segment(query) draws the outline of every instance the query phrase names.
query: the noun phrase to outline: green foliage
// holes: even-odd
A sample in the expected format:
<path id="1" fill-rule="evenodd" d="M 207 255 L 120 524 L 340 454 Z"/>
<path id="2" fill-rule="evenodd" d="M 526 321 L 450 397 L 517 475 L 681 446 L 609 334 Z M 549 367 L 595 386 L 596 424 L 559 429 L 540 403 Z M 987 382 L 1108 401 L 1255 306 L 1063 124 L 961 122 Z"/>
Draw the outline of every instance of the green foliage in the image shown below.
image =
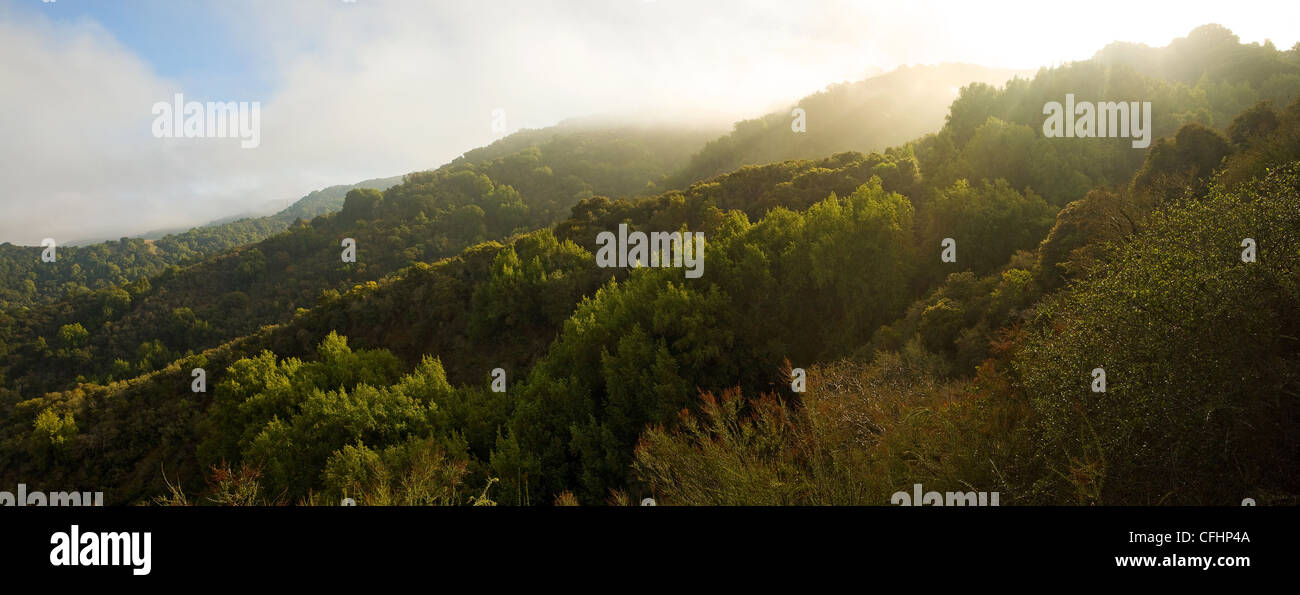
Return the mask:
<path id="1" fill-rule="evenodd" d="M 1076 498 L 1093 502 L 1231 503 L 1251 486 L 1295 489 L 1291 473 L 1297 451 L 1288 430 L 1300 419 L 1295 392 L 1300 382 L 1296 338 L 1300 320 L 1294 307 L 1300 261 L 1300 180 L 1294 167 L 1250 189 L 1231 193 L 1216 189 L 1204 197 L 1152 213 L 1148 226 L 1096 267 L 1088 279 L 1048 302 L 1015 364 L 1041 418 L 1039 444 L 1048 465 L 1060 478 L 1042 487 L 1048 499 Z M 1250 236 L 1262 247 L 1259 262 L 1241 262 L 1242 239 Z M 1106 370 L 1107 392 L 1089 392 L 1090 372 L 1098 366 Z"/>
<path id="2" fill-rule="evenodd" d="M 748 122 L 686 163 L 704 137 L 700 131 L 604 129 L 573 124 L 510 136 L 437 170 L 413 173 L 385 192 L 344 187 L 311 203 L 323 209 L 271 237 L 195 261 L 160 261 L 154 276 L 94 286 L 87 266 L 61 268 L 66 296 L 44 306 L 0 310 L 0 481 L 46 479 L 71 487 L 108 488 L 109 501 L 240 504 L 335 504 L 346 496 L 365 504 L 626 503 L 651 493 L 667 504 L 885 504 L 898 489 L 1003 491 L 1003 503 L 1229 503 L 1248 493 L 1267 502 L 1295 502 L 1296 396 L 1297 171 L 1300 103 L 1291 102 L 1300 50 L 1245 45 L 1211 26 L 1175 43 L 1178 52 L 1125 45 L 999 88 L 968 84 L 939 132 L 895 149 L 731 168 L 728 159 L 784 159 L 789 151 L 840 151 L 837 142 L 874 142 L 847 130 L 780 148 L 788 118 Z M 1152 100 L 1158 141 L 1143 153 L 1122 139 L 1044 139 L 1040 106 L 1067 93 L 1093 100 Z M 601 269 L 592 256 L 597 234 L 623 225 L 639 231 L 684 230 L 706 234 L 704 276 L 694 280 L 675 268 Z M 44 282 L 14 268 L 4 285 L 32 301 Z M 1100 365 L 1108 372 L 1108 393 L 1089 392 L 1089 372 Z M 358 239 L 358 263 L 337 260 L 343 237 Z M 791 366 L 809 371 L 807 393 L 789 391 Z M 958 240 L 957 263 L 939 262 L 940 239 Z M 192 368 L 206 369 L 210 393 L 190 392 Z M 1241 239 L 1258 241 L 1258 263 L 1240 262 Z M 859 91 L 845 87 L 820 95 L 829 107 Z M 488 388 L 495 367 L 507 371 L 506 393 Z M 824 114 L 808 109 L 810 132 Z"/>
<path id="3" fill-rule="evenodd" d="M 351 186 L 336 186 L 312 192 L 276 215 L 217 222 L 178 233 L 117 240 L 82 246 L 59 246 L 55 263 L 45 263 L 40 260 L 41 248 L 0 244 L 0 310 L 47 305 L 62 299 L 100 290 L 108 291 L 103 318 L 111 319 L 126 312 L 130 300 L 123 301 L 123 287 L 134 283 L 140 289 L 124 295 L 147 293 L 148 278 L 160 274 L 169 267 L 191 264 L 233 248 L 257 242 L 292 227 L 295 221 L 339 210 L 346 192 L 354 187 L 386 189 L 400 182 L 401 177 L 367 180 Z"/>
<path id="4" fill-rule="evenodd" d="M 1248 147 L 1260 139 L 1266 137 L 1278 128 L 1279 123 L 1278 116 L 1268 102 L 1260 102 L 1250 109 L 1243 112 L 1234 119 L 1229 129 L 1229 137 L 1234 146 L 1241 148 Z"/>
<path id="5" fill-rule="evenodd" d="M 55 460 L 63 459 L 69 451 L 71 446 L 70 442 L 75 439 L 79 432 L 72 413 L 61 414 L 52 408 L 47 408 L 36 417 L 30 439 L 30 453 L 43 465 Z"/>
<path id="6" fill-rule="evenodd" d="M 216 389 L 211 414 L 215 432 L 200 446 L 201 458 L 212 465 L 222 461 L 244 461 L 264 472 L 264 486 L 273 491 L 285 490 L 292 497 L 302 497 L 316 483 L 315 470 L 321 469 L 331 452 L 351 442 L 387 443 L 426 433 L 438 397 L 451 391 L 439 362 L 427 358 L 412 374 L 397 380 L 401 363 L 387 351 L 351 350 L 344 338 L 332 333 L 318 346 L 318 361 L 306 363 L 293 359 L 278 362 L 271 352 L 235 362 Z"/>
<path id="7" fill-rule="evenodd" d="M 1267 175 L 1268 170 L 1281 164 L 1300 159 L 1300 97 L 1298 97 L 1276 116 L 1278 124 L 1267 132 L 1269 117 L 1260 113 L 1260 108 L 1253 108 L 1250 115 L 1241 120 L 1237 136 L 1247 138 L 1246 143 L 1242 150 L 1228 157 L 1225 161 L 1222 182 L 1229 188 L 1251 183 L 1255 179 Z M 1251 129 L 1249 133 L 1242 132 L 1242 128 Z"/>
<path id="8" fill-rule="evenodd" d="M 669 182 L 670 187 L 682 187 L 747 166 L 791 160 L 812 159 L 843 152 L 873 152 L 899 145 L 940 128 L 955 89 L 977 82 L 1000 85 L 1022 71 L 994 69 L 965 64 L 945 64 L 932 66 L 905 66 L 891 72 L 856 82 L 830 85 L 824 90 L 801 99 L 793 106 L 755 119 L 738 122 L 731 133 L 709 142 Z M 793 131 L 792 108 L 796 106 L 804 110 L 806 128 L 801 132 Z"/>
<path id="9" fill-rule="evenodd" d="M 162 351 L 178 355 L 211 348 L 269 325 L 289 321 L 299 308 L 310 308 L 325 290 L 341 291 L 384 278 L 418 262 L 434 262 L 484 241 L 550 225 L 565 215 L 573 204 L 598 192 L 612 194 L 639 192 L 677 166 L 702 141 L 704 132 L 691 130 L 592 129 L 566 126 L 520 134 L 503 145 L 518 148 L 476 152 L 434 171 L 415 172 L 384 192 L 369 188 L 335 187 L 312 199 L 317 207 L 336 194 L 342 211 L 327 214 L 250 239 L 243 236 L 238 244 L 256 243 L 220 253 L 191 266 L 186 258 L 163 258 L 154 269 L 156 276 L 128 288 L 125 302 L 120 287 L 83 292 L 8 320 L 0 307 L 0 368 L 34 394 L 71 387 L 67 360 L 46 357 L 34 347 L 39 337 L 53 337 L 61 324 L 77 321 L 92 334 L 73 356 L 80 375 L 99 382 L 118 377 L 117 359 L 135 363 L 139 374 L 151 371 L 171 360 L 141 358 L 137 346 L 160 340 Z M 357 240 L 358 263 L 341 263 L 339 241 L 346 236 Z M 147 251 L 165 243 L 166 239 L 151 244 L 127 239 L 123 243 Z M 175 319 L 177 309 L 188 309 L 194 317 L 190 322 Z M 56 266 L 75 266 L 69 254 L 62 254 Z M 39 264 L 39 248 L 25 248 L 31 261 Z M 112 282 L 123 283 L 131 277 L 114 277 Z"/>
<path id="10" fill-rule="evenodd" d="M 89 336 L 89 332 L 79 323 L 74 323 L 61 326 L 59 332 L 59 340 L 64 347 L 70 348 L 74 348 L 82 345 Z"/>
<path id="11" fill-rule="evenodd" d="M 1187 185 L 1192 185 L 1194 192 L 1200 189 L 1196 182 L 1207 180 L 1231 151 L 1229 141 L 1222 135 L 1215 131 L 1196 124 L 1189 124 L 1181 128 L 1173 139 L 1158 139 L 1152 147 L 1142 168 L 1133 181 L 1134 192 L 1152 194 L 1158 197 L 1155 201 L 1162 202 L 1173 198 L 1179 193 L 1187 192 Z"/>
<path id="12" fill-rule="evenodd" d="M 457 505 L 469 502 L 476 504 L 480 501 L 472 496 L 468 499 L 459 492 L 468 469 L 465 461 L 450 460 L 433 442 L 413 439 L 405 443 L 393 445 L 378 453 L 362 443 L 348 445 L 333 454 L 325 466 L 324 477 L 326 503 L 334 503 L 344 498 L 353 498 L 359 506 L 422 506 Z M 489 503 L 484 494 L 483 504 Z"/>
<path id="13" fill-rule="evenodd" d="M 1049 101 L 1062 101 L 1068 92 L 1088 101 L 1151 101 L 1153 105 L 1153 138 L 1168 137 L 1187 124 L 1226 128 L 1235 116 L 1263 99 L 1280 106 L 1292 102 L 1300 88 L 1284 81 L 1300 76 L 1300 63 L 1295 60 L 1295 51 L 1281 52 L 1270 46 L 1240 44 L 1235 36 L 1218 25 L 1207 25 L 1161 49 L 1119 43 L 1106 47 L 1091 60 L 1040 70 L 1032 80 L 1016 79 L 1000 90 L 983 84 L 968 85 L 952 105 L 944 129 L 916 143 L 916 153 L 932 184 L 943 186 L 959 180 L 1004 179 L 1015 189 L 1031 189 L 1055 206 L 1081 199 L 1090 189 L 1125 184 L 1143 160 L 1143 152 L 1131 150 L 1129 138 L 1069 139 L 1048 139 L 1041 136 L 1042 106 Z M 1196 177 L 1204 177 L 1204 166 L 1214 167 L 1223 154 L 1213 143 L 1191 142 L 1197 149 L 1171 156 L 1172 162 L 1201 168 Z"/>
<path id="14" fill-rule="evenodd" d="M 537 457 L 527 469 L 534 477 L 545 469 L 545 477 L 531 489 L 556 494 L 565 486 L 580 486 L 583 499 L 596 500 L 626 481 L 632 446 L 645 424 L 663 423 L 692 402 L 694 390 L 716 390 L 735 385 L 755 387 L 768 385 L 783 358 L 806 360 L 846 352 L 907 302 L 911 266 L 912 210 L 905 197 L 885 191 L 876 178 L 844 199 L 832 195 L 801 214 L 778 208 L 753 225 L 739 212 L 726 220 L 709 237 L 706 247 L 707 272 L 697 281 L 680 281 L 680 269 L 638 269 L 624 282 L 609 284 L 579 306 L 546 356 L 533 369 L 510 427 L 521 448 Z M 509 477 L 511 470 L 497 468 L 498 475 Z"/>
<path id="15" fill-rule="evenodd" d="M 953 267 L 981 274 L 991 273 L 1000 267 L 1017 251 L 1033 249 L 1052 225 L 1056 210 L 1031 191 L 1022 195 L 1003 180 L 973 186 L 960 179 L 926 204 L 921 249 L 929 254 L 939 254 L 943 238 L 954 238 L 957 246 L 957 262 L 953 264 L 939 263 L 931 268 L 941 275 Z"/>

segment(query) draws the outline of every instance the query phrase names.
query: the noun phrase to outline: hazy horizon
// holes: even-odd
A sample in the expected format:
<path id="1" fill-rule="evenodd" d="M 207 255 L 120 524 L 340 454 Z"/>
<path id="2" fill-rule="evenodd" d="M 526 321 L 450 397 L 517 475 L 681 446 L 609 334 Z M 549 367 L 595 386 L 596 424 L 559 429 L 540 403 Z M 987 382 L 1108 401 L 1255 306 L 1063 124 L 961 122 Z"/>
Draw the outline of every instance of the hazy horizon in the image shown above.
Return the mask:
<path id="1" fill-rule="evenodd" d="M 1022 2 L 944 10 L 948 17 L 936 23 L 929 3 L 880 8 L 833 0 L 802 8 L 778 2 L 689 4 L 677 1 L 520 3 L 462 3 L 434 6 L 402 1 L 288 2 L 265 6 L 246 0 L 178 5 L 150 0 L 124 7 L 77 0 L 48 3 L 0 0 L 0 84 L 4 85 L 5 144 L 0 169 L 11 193 L 0 204 L 0 241 L 36 246 L 44 236 L 82 241 L 197 225 L 261 209 L 327 186 L 433 168 L 521 128 L 541 128 L 580 117 L 706 125 L 725 131 L 736 120 L 755 117 L 836 83 L 861 80 L 906 65 L 965 63 L 994 68 L 1034 68 L 1089 58 L 1108 43 L 1122 41 L 1162 46 L 1205 23 L 1222 23 L 1246 42 L 1296 44 L 1296 34 L 1273 6 L 1269 17 L 1223 18 L 1209 3 L 1193 3 L 1168 16 L 1153 7 L 1098 2 L 1085 14 L 1045 15 L 1043 6 Z M 188 101 L 261 102 L 260 146 L 244 150 L 237 139 L 159 139 L 150 134 L 151 106 L 178 94 Z M 496 110 L 504 110 L 505 131 L 492 129 Z M 1030 25 L 1060 21 L 1060 29 Z"/>

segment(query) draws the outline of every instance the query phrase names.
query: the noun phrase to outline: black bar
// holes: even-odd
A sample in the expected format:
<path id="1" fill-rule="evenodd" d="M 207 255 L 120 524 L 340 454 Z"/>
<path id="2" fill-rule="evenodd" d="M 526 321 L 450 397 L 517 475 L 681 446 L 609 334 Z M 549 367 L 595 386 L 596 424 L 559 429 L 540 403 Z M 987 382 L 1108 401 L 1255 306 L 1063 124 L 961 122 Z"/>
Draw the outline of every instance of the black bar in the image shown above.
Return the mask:
<path id="1" fill-rule="evenodd" d="M 700 564 L 756 571 L 815 567 L 822 578 L 864 581 L 864 567 L 890 573 L 969 572 L 1114 580 L 1231 581 L 1287 572 L 1295 565 L 1293 533 L 1299 513 L 1292 507 L 1165 508 L 896 507 L 830 508 L 694 508 L 661 506 L 581 508 L 397 508 L 341 507 L 230 508 L 87 507 L 81 508 L 5 508 L 0 557 L 20 575 L 36 579 L 108 581 L 130 587 L 232 572 L 249 577 L 291 571 L 297 580 L 330 582 L 359 572 L 389 578 L 466 575 L 493 567 L 544 577 L 567 565 L 642 573 L 654 568 L 673 568 L 697 557 Z M 130 567 L 52 566 L 51 534 L 69 531 L 74 523 L 81 532 L 135 531 L 151 533 L 150 574 L 135 577 Z M 1117 556 L 1155 556 L 1158 563 L 1170 556 L 1248 557 L 1249 567 L 1117 567 Z M 1166 544 L 1138 540 L 1134 534 L 1149 536 L 1170 536 Z"/>

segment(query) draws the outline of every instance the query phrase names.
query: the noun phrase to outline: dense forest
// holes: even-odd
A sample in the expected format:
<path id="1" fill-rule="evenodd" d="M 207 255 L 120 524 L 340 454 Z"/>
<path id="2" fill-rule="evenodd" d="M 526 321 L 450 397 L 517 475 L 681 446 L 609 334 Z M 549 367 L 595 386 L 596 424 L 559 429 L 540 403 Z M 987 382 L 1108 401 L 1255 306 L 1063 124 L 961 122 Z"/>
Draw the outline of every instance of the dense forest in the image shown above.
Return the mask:
<path id="1" fill-rule="evenodd" d="M 400 184 L 382 193 L 373 188 L 349 188 L 338 212 L 328 212 L 330 193 L 310 195 L 284 212 L 295 217 L 288 230 L 186 266 L 168 266 L 156 275 L 92 291 L 81 291 L 46 306 L 0 312 L 0 330 L 7 337 L 0 348 L 0 373 L 25 390 L 47 391 L 71 387 L 82 381 L 109 382 L 148 373 L 188 353 L 195 353 L 256 330 L 263 325 L 286 322 L 299 310 L 361 283 L 374 282 L 412 262 L 435 261 L 480 242 L 555 223 L 575 203 L 593 195 L 632 196 L 659 181 L 703 143 L 705 132 L 694 130 L 592 130 L 580 126 L 518 133 L 534 141 L 492 158 L 484 149 L 436 170 L 408 174 Z M 357 242 L 357 263 L 341 263 L 340 244 L 345 237 Z M 24 266 L 41 268 L 38 248 L 24 248 Z M 229 227 L 214 230 L 225 241 L 236 241 Z M 66 255 L 54 264 L 77 270 Z M 307 220 L 299 216 L 319 211 L 323 213 Z M 73 377 L 63 373 L 70 367 L 78 371 Z M 145 245 L 139 240 L 127 240 L 126 245 Z"/>
<path id="2" fill-rule="evenodd" d="M 940 129 L 877 151 L 865 135 L 803 141 L 783 113 L 746 124 L 710 144 L 702 132 L 567 128 L 521 133 L 386 189 L 350 189 L 338 211 L 299 219 L 280 232 L 132 279 L 118 277 L 46 300 L 23 297 L 0 312 L 0 480 L 104 490 L 110 503 L 227 504 L 335 504 L 347 496 L 363 504 L 629 504 L 651 495 L 661 504 L 889 504 L 891 493 L 920 482 L 928 489 L 999 491 L 1003 504 L 1235 504 L 1248 495 L 1264 504 L 1297 504 L 1300 410 L 1300 49 L 1243 43 L 1225 28 L 1209 24 L 1160 49 L 1114 43 L 1094 56 L 996 86 L 971 78 L 952 102 Z M 1047 138 L 1042 131 L 1044 105 L 1069 93 L 1102 101 L 1151 101 L 1152 146 L 1135 150 L 1127 138 Z M 598 235 L 620 228 L 704 232 L 706 274 L 693 280 L 672 267 L 601 268 L 595 258 Z M 834 88 L 805 101 L 810 119 L 875 109 L 857 92 Z M 356 262 L 340 260 L 343 238 L 356 240 Z M 799 372 L 806 372 L 806 391 L 792 390 Z"/>

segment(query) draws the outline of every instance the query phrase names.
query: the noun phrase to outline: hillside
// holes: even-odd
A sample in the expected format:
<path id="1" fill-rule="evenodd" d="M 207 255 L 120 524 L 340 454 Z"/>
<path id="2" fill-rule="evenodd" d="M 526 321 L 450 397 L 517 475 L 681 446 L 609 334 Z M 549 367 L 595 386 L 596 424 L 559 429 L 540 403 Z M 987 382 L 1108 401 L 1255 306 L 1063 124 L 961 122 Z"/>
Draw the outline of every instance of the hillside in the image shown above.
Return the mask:
<path id="1" fill-rule="evenodd" d="M 736 123 L 732 132 L 710 142 L 670 179 L 671 186 L 680 187 L 736 169 L 742 166 L 799 159 L 812 159 L 847 151 L 870 153 L 903 144 L 925 134 L 937 131 L 943 124 L 949 105 L 962 87 L 975 83 L 1002 86 L 1015 77 L 1032 75 L 1032 71 L 998 69 L 966 64 L 943 64 L 932 66 L 905 66 L 888 73 L 855 82 L 834 84 L 819 92 L 801 99 L 790 108 Z M 803 109 L 805 130 L 798 132 L 792 130 L 794 106 Z"/>
<path id="2" fill-rule="evenodd" d="M 384 191 L 402 182 L 402 175 L 392 177 L 371 179 L 348 185 L 338 185 L 311 192 L 284 209 L 271 216 L 279 222 L 283 222 L 285 229 L 297 219 L 308 220 L 315 217 L 338 211 L 342 208 L 347 193 L 352 190 L 368 188 Z"/>
<path id="3" fill-rule="evenodd" d="M 42 248 L 0 244 L 0 311 L 49 304 L 93 291 L 119 286 L 157 275 L 170 266 L 184 266 L 236 247 L 257 242 L 285 230 L 297 218 L 309 218 L 340 209 L 346 192 L 355 188 L 374 188 L 383 190 L 400 182 L 400 177 L 367 180 L 351 185 L 340 185 L 314 191 L 274 215 L 215 223 L 155 238 L 128 238 L 81 246 L 58 246 L 56 262 L 48 263 L 41 260 Z"/>
<path id="4" fill-rule="evenodd" d="M 412 173 L 386 192 L 341 187 L 315 193 L 277 216 L 222 227 L 221 234 L 246 227 L 264 232 L 288 228 L 262 239 L 247 236 L 248 242 L 187 266 L 168 265 L 159 275 L 89 292 L 79 291 L 63 300 L 23 312 L 0 312 L 0 373 L 26 390 L 40 392 L 72 387 L 77 381 L 107 381 L 130 378 L 156 369 L 188 352 L 198 352 L 272 324 L 288 321 L 298 308 L 310 307 L 322 296 L 381 278 L 414 262 L 432 262 L 483 241 L 550 225 L 564 216 L 572 205 L 594 194 L 633 194 L 662 180 L 667 168 L 679 166 L 703 141 L 703 132 L 692 130 L 582 130 L 524 132 L 520 150 L 495 159 L 459 160 L 433 171 Z M 328 209 L 343 189 L 348 188 L 341 211 L 286 222 L 290 217 Z M 357 263 L 342 263 L 340 240 L 350 237 L 357 241 Z M 77 272 L 77 264 L 64 256 L 57 265 Z M 150 244 L 131 240 L 126 246 L 150 251 Z M 189 238 L 209 232 L 199 227 Z"/>
<path id="5" fill-rule="evenodd" d="M 339 212 L 317 217 L 261 242 L 129 286 L 96 292 L 0 322 L 8 352 L 0 379 L 0 482 L 32 478 L 70 488 L 105 487 L 115 503 L 324 504 L 349 496 L 364 504 L 464 504 L 467 492 L 507 504 L 623 504 L 651 494 L 663 504 L 760 505 L 887 504 L 894 491 L 921 482 L 929 489 L 999 491 L 1005 504 L 1236 505 L 1246 493 L 1266 504 L 1295 504 L 1299 498 L 1300 356 L 1300 99 L 1279 85 L 1300 71 L 1300 50 L 1243 44 L 1221 27 L 1205 26 L 1173 44 L 1117 59 L 1115 49 L 1002 86 L 964 85 L 941 128 L 888 149 L 742 166 L 675 189 L 668 172 L 698 148 L 666 138 L 629 143 L 627 131 L 567 137 L 532 131 L 437 170 L 413 173 L 388 191 L 351 190 Z M 1128 138 L 1046 138 L 1042 107 L 1068 93 L 1109 101 L 1149 100 L 1156 106 L 1150 147 L 1135 149 Z M 596 261 L 599 233 L 636 230 L 703 232 L 707 265 L 698 279 L 671 267 L 601 268 Z M 339 241 L 357 239 L 357 262 L 341 262 Z M 204 368 L 207 390 L 192 392 L 192 369 Z M 806 391 L 795 390 L 796 368 L 806 373 Z M 503 391 L 492 389 L 496 368 L 505 372 Z M 1246 238 L 1260 249 L 1245 259 Z"/>

